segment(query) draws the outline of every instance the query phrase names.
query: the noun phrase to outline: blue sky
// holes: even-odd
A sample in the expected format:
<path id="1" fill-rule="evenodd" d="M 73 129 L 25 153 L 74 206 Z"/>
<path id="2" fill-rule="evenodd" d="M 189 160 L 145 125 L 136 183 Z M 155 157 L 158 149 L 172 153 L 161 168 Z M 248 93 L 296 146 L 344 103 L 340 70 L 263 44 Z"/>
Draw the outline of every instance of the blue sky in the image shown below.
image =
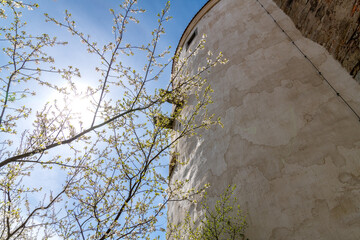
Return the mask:
<path id="1" fill-rule="evenodd" d="M 99 78 L 94 70 L 96 66 L 99 66 L 99 57 L 87 53 L 86 48 L 79 39 L 73 36 L 66 30 L 57 26 L 53 23 L 45 22 L 44 12 L 59 20 L 63 20 L 65 15 L 65 10 L 69 11 L 76 22 L 77 29 L 85 34 L 89 34 L 92 40 L 98 42 L 99 47 L 113 39 L 112 28 L 112 17 L 109 11 L 110 8 L 117 10 L 119 4 L 123 1 L 117 0 L 37 0 L 24 2 L 39 3 L 39 8 L 32 11 L 23 10 L 23 18 L 28 24 L 26 30 L 33 35 L 47 33 L 51 36 L 56 36 L 59 41 L 66 41 L 70 44 L 47 49 L 50 56 L 54 57 L 56 66 L 60 68 L 67 68 L 67 66 L 72 66 L 80 69 L 82 77 L 73 79 L 77 84 L 85 89 L 87 85 L 96 85 Z M 170 21 L 165 24 L 166 32 L 160 39 L 159 49 L 165 49 L 171 45 L 171 53 L 164 58 L 164 63 L 173 56 L 180 38 L 187 25 L 198 11 L 208 0 L 172 0 L 169 15 L 173 17 Z M 141 8 L 146 9 L 146 13 L 138 15 L 140 22 L 135 29 L 131 28 L 133 25 L 128 28 L 126 34 L 128 42 L 139 44 L 146 43 L 151 37 L 150 33 L 156 27 L 157 15 L 165 5 L 166 0 L 139 0 L 137 5 Z M 41 91 L 41 87 L 37 89 L 37 97 L 30 100 L 34 106 L 43 106 L 44 102 L 55 100 L 57 96 L 47 91 Z M 126 59 L 128 65 L 139 69 L 143 67 L 139 58 L 134 57 Z M 164 86 L 169 81 L 170 73 L 170 67 L 164 73 L 158 83 L 159 87 Z M 44 80 L 56 81 L 60 82 L 62 81 L 59 76 L 43 74 Z M 9 58 L 0 53 L 0 64 L 7 62 Z M 8 20 L 2 20 L 2 26 L 11 20 L 10 15 Z M 27 104 L 30 102 L 18 103 L 21 104 Z"/>
<path id="2" fill-rule="evenodd" d="M 65 31 L 60 29 L 51 23 L 45 23 L 43 13 L 47 13 L 52 16 L 58 19 L 63 19 L 65 9 L 69 10 L 73 15 L 79 29 L 86 33 L 90 34 L 93 38 L 105 40 L 112 37 L 111 31 L 112 21 L 112 17 L 109 12 L 110 7 L 116 10 L 118 5 L 121 1 L 117 0 L 38 0 L 40 6 L 38 10 L 29 12 L 24 11 L 25 17 L 29 16 L 28 25 L 35 31 L 52 33 L 54 35 L 58 36 L 59 40 L 64 40 L 69 41 L 69 34 Z M 171 0 L 170 15 L 174 18 L 166 24 L 166 33 L 161 40 L 162 46 L 166 46 L 171 45 L 174 51 L 181 36 L 187 25 L 200 8 L 208 1 L 206 0 Z M 141 42 L 141 40 L 149 36 L 150 31 L 155 27 L 156 21 L 154 17 L 164 6 L 166 2 L 165 0 L 139 0 L 138 6 L 147 10 L 146 13 L 139 15 L 140 23 L 139 27 L 142 28 L 143 32 L 129 30 L 130 41 L 135 42 Z M 76 48 L 81 45 L 71 42 L 67 48 Z M 62 54 L 60 57 L 64 57 Z"/>
<path id="3" fill-rule="evenodd" d="M 48 13 L 52 16 L 58 17 L 62 17 L 65 9 L 69 10 L 80 23 L 83 24 L 84 30 L 91 29 L 94 33 L 107 32 L 106 26 L 110 26 L 112 18 L 110 15 L 108 10 L 111 8 L 115 9 L 121 1 L 119 0 L 38 0 L 37 2 L 40 6 L 36 12 L 44 13 Z M 189 22 L 196 13 L 208 0 L 172 0 L 171 3 L 170 15 L 174 18 L 168 25 L 167 34 L 167 40 L 175 45 L 179 39 L 183 31 Z M 153 14 L 159 12 L 166 2 L 166 0 L 139 0 L 139 6 L 147 10 L 145 17 L 145 21 L 149 20 Z M 43 17 L 37 13 L 34 18 L 34 13 L 30 12 L 32 18 L 29 24 L 37 23 L 37 27 L 41 27 L 42 30 L 49 30 L 50 27 L 45 24 L 41 24 Z M 152 25 L 144 21 L 141 23 L 151 27 Z"/>
<path id="4" fill-rule="evenodd" d="M 60 21 L 64 19 L 66 9 L 73 15 L 73 18 L 76 22 L 77 29 L 86 34 L 90 34 L 92 41 L 97 41 L 100 47 L 104 44 L 113 39 L 112 28 L 113 19 L 109 11 L 110 8 L 116 10 L 122 1 L 118 0 L 38 0 L 30 1 L 28 0 L 24 3 L 39 3 L 39 8 L 32 11 L 22 10 L 23 14 L 22 20 L 27 22 L 26 30 L 28 34 L 36 35 L 44 33 L 57 37 L 59 41 L 67 41 L 69 44 L 46 49 L 50 56 L 54 57 L 55 61 L 55 66 L 59 68 L 65 68 L 70 65 L 80 69 L 82 77 L 73 79 L 75 83 L 85 87 L 87 85 L 96 85 L 99 78 L 94 70 L 96 66 L 99 66 L 99 57 L 87 54 L 86 47 L 80 42 L 79 38 L 72 36 L 66 29 L 58 27 L 53 23 L 45 22 L 44 12 Z M 165 24 L 166 32 L 161 38 L 159 44 L 159 48 L 164 50 L 171 45 L 171 53 L 165 57 L 164 62 L 170 59 L 173 55 L 182 34 L 188 24 L 201 7 L 208 1 L 206 0 L 172 0 L 169 15 L 173 17 L 170 21 Z M 147 12 L 139 15 L 140 24 L 138 24 L 136 30 L 132 29 L 132 25 L 127 29 L 126 36 L 126 41 L 137 44 L 147 43 L 147 40 L 151 39 L 151 32 L 156 26 L 157 20 L 156 15 L 165 6 L 166 0 L 139 0 L 138 4 L 140 8 L 146 9 Z M 39 111 L 45 102 L 56 99 L 57 95 L 51 94 L 48 90 L 42 91 L 42 87 L 34 84 L 31 88 L 36 88 L 38 94 L 34 97 L 18 101 L 19 105 L 30 104 L 34 111 Z M 135 57 L 126 59 L 128 65 L 132 66 L 140 70 L 143 66 L 140 59 Z M 164 73 L 158 82 L 159 87 L 166 85 L 170 77 L 170 67 Z M 59 82 L 64 81 L 58 76 L 44 73 L 41 78 L 46 81 L 55 81 Z M 0 66 L 5 65 L 9 61 L 9 57 L 2 52 L 0 55 Z M 12 19 L 9 11 L 7 19 L 0 19 L 0 26 L 7 26 Z M 6 79 L 7 71 L 1 71 L 0 76 Z M 6 41 L 0 42 L 0 48 L 6 46 Z M 27 119 L 29 125 L 32 119 Z M 25 124 L 21 127 L 26 128 Z"/>
<path id="5" fill-rule="evenodd" d="M 81 87 L 96 82 L 98 78 L 94 74 L 95 67 L 99 65 L 99 57 L 87 54 L 84 44 L 81 44 L 79 39 L 72 36 L 68 31 L 53 24 L 45 21 L 44 13 L 47 13 L 58 20 L 63 20 L 65 15 L 64 13 L 66 9 L 71 13 L 76 23 L 77 28 L 85 34 L 89 34 L 92 40 L 98 42 L 99 47 L 113 39 L 112 30 L 112 17 L 109 11 L 110 7 L 115 10 L 119 9 L 120 0 L 39 0 L 37 1 L 30 1 L 39 3 L 39 8 L 33 11 L 23 11 L 24 18 L 28 23 L 28 32 L 37 33 L 47 33 L 51 36 L 56 36 L 59 41 L 66 41 L 70 43 L 64 46 L 58 46 L 52 49 L 48 49 L 49 54 L 55 58 L 55 66 L 65 68 L 70 65 L 79 68 L 82 76 L 81 79 L 74 79 Z M 171 45 L 171 53 L 163 60 L 166 61 L 172 57 L 182 34 L 188 24 L 197 12 L 208 0 L 172 0 L 169 15 L 173 17 L 170 21 L 166 23 L 166 33 L 161 37 L 159 49 L 165 49 Z M 151 38 L 150 32 L 156 27 L 156 15 L 165 6 L 166 0 L 139 0 L 137 5 L 141 8 L 146 9 L 146 13 L 138 15 L 140 22 L 134 30 L 131 26 L 127 30 L 126 35 L 129 42 L 141 45 Z M 139 58 L 126 59 L 128 65 L 133 66 L 138 68 L 142 68 L 141 62 Z M 54 96 L 49 96 L 47 92 L 38 91 L 37 100 L 52 99 L 57 98 Z M 170 67 L 162 76 L 158 85 L 162 85 L 169 80 L 170 74 Z M 0 54 L 0 63 L 5 60 Z M 49 76 L 53 82 L 55 76 Z"/>

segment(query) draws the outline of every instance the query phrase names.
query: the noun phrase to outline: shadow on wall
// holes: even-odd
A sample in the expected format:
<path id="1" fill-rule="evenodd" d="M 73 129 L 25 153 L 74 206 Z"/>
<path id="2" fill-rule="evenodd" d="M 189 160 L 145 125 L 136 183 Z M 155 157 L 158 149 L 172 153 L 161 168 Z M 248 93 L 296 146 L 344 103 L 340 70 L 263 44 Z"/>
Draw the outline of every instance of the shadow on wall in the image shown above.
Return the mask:
<path id="1" fill-rule="evenodd" d="M 320 44 L 326 48 L 360 84 L 360 0 L 325 1 L 311 0 L 273 0 L 293 21 L 298 29 L 302 32 L 303 35 Z"/>

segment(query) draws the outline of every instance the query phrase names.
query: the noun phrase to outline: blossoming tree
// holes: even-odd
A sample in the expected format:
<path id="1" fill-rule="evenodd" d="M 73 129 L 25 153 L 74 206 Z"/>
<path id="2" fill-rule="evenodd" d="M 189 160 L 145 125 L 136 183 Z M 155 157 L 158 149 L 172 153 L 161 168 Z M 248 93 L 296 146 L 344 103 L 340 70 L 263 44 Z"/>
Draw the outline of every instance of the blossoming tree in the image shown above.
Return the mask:
<path id="1" fill-rule="evenodd" d="M 0 42 L 2 49 L 0 61 L 0 210 L 0 239 L 50 239 L 57 236 L 63 239 L 137 239 L 150 237 L 162 227 L 157 223 L 168 201 L 181 200 L 181 181 L 170 187 L 167 173 L 161 169 L 168 166 L 168 156 L 172 147 L 179 139 L 195 134 L 199 128 L 205 128 L 219 121 L 206 113 L 206 106 L 211 103 L 210 90 L 204 78 L 206 72 L 217 64 L 225 61 L 220 54 L 216 58 L 209 54 L 208 59 L 195 73 L 185 71 L 193 56 L 204 48 L 204 38 L 182 59 L 177 55 L 166 61 L 170 49 L 159 49 L 160 36 L 164 34 L 164 23 L 170 19 L 168 12 L 170 6 L 168 2 L 159 14 L 149 42 L 138 45 L 126 41 L 127 29 L 139 26 L 138 15 L 145 11 L 137 6 L 137 0 L 124 0 L 118 9 L 109 9 L 113 19 L 112 40 L 100 47 L 95 40 L 78 29 L 70 13 L 66 11 L 64 20 L 59 20 L 49 15 L 45 15 L 46 20 L 58 27 L 67 30 L 85 46 L 89 55 L 98 59 L 100 64 L 93 69 L 93 74 L 100 77 L 98 84 L 89 86 L 80 94 L 78 83 L 82 76 L 79 69 L 71 66 L 64 68 L 57 66 L 53 57 L 49 55 L 49 49 L 65 44 L 49 34 L 28 33 L 25 20 L 21 13 L 33 9 L 37 11 L 38 3 L 24 3 L 14 0 L 0 0 Z M 56 186 L 38 187 L 31 183 L 39 177 L 39 173 L 53 174 L 57 176 Z M 189 107 L 192 111 L 184 117 L 180 112 L 185 103 L 189 92 L 197 96 L 197 104 Z M 89 109 L 85 120 L 74 108 L 78 99 L 85 99 Z M 134 55 L 145 66 L 141 69 L 128 64 L 124 59 Z M 39 91 L 46 91 L 57 97 L 52 101 L 38 99 Z M 171 66 L 173 70 L 167 81 L 158 82 L 165 69 Z M 163 105 L 168 102 L 174 105 L 172 113 L 166 114 Z M 175 135 L 171 128 L 174 123 L 183 126 Z M 196 191 L 185 194 L 190 197 Z"/>

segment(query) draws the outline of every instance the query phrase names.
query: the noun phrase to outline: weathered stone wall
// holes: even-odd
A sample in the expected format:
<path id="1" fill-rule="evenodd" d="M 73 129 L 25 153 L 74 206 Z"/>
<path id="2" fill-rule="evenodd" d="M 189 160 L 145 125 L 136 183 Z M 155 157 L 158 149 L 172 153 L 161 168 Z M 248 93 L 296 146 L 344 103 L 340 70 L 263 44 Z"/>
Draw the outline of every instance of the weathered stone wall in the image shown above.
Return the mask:
<path id="1" fill-rule="evenodd" d="M 360 122 L 356 116 L 318 73 L 308 59 L 316 66 L 341 96 L 359 113 L 360 109 L 360 86 L 339 63 L 329 53 L 325 48 L 303 36 L 297 29 L 291 19 L 271 0 L 261 0 L 265 7 L 294 42 L 295 46 L 259 4 L 256 0 L 222 0 L 206 13 L 196 25 L 198 36 L 207 33 L 207 48 L 220 51 L 229 59 L 229 63 L 215 68 L 207 78 L 214 90 L 213 104 L 208 108 L 209 112 L 221 117 L 224 127 L 217 126 L 201 133 L 203 135 L 181 140 L 173 150 L 180 153 L 179 160 L 183 162 L 189 161 L 186 166 L 176 165 L 171 180 L 189 180 L 187 188 L 199 188 L 209 182 L 212 186 L 208 192 L 209 199 L 213 200 L 230 184 L 237 184 L 236 193 L 243 209 L 247 212 L 249 226 L 246 237 L 252 240 L 292 240 L 315 239 L 337 240 L 341 239 L 352 240 L 360 240 Z M 181 221 L 187 211 L 196 216 L 202 213 L 200 207 L 186 201 L 168 203 L 168 220 L 173 223 Z M 204 54 L 198 54 L 192 67 L 197 68 L 196 63 L 206 60 Z M 298 51 L 297 46 L 307 55 L 307 59 Z M 190 97 L 188 104 L 196 104 Z"/>
<path id="2" fill-rule="evenodd" d="M 274 0 L 278 5 L 293 21 L 298 29 L 302 32 L 304 36 L 309 38 L 325 47 L 342 65 L 360 84 L 360 0 Z"/>

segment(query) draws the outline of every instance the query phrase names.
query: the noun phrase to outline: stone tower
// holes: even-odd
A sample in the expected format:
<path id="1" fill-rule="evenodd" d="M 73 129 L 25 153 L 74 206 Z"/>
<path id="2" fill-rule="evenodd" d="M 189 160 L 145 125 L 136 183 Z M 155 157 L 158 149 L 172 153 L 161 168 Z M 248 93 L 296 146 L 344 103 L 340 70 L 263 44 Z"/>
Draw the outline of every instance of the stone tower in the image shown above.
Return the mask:
<path id="1" fill-rule="evenodd" d="M 359 35 L 352 35 L 360 32 L 359 23 L 358 1 L 339 1 L 265 0 L 210 0 L 193 19 L 182 36 L 179 46 L 191 45 L 203 32 L 207 34 L 207 48 L 223 52 L 230 63 L 215 68 L 207 78 L 214 90 L 213 101 L 209 111 L 221 117 L 224 128 L 217 126 L 203 133 L 201 137 L 194 137 L 183 140 L 174 149 L 180 153 L 179 160 L 189 160 L 186 166 L 176 165 L 170 179 L 189 179 L 189 187 L 200 187 L 207 183 L 211 184 L 208 194 L 210 198 L 220 193 L 230 184 L 237 184 L 236 193 L 244 210 L 247 214 L 248 227 L 246 235 L 250 240 L 291 239 L 360 240 L 360 86 L 355 79 L 358 72 L 356 67 L 359 61 Z M 171 223 L 181 221 L 186 211 L 191 211 L 196 215 L 195 205 L 185 202 L 169 203 L 168 218 Z M 349 8 L 337 8 L 345 2 Z M 200 54 L 197 60 L 202 61 Z"/>

